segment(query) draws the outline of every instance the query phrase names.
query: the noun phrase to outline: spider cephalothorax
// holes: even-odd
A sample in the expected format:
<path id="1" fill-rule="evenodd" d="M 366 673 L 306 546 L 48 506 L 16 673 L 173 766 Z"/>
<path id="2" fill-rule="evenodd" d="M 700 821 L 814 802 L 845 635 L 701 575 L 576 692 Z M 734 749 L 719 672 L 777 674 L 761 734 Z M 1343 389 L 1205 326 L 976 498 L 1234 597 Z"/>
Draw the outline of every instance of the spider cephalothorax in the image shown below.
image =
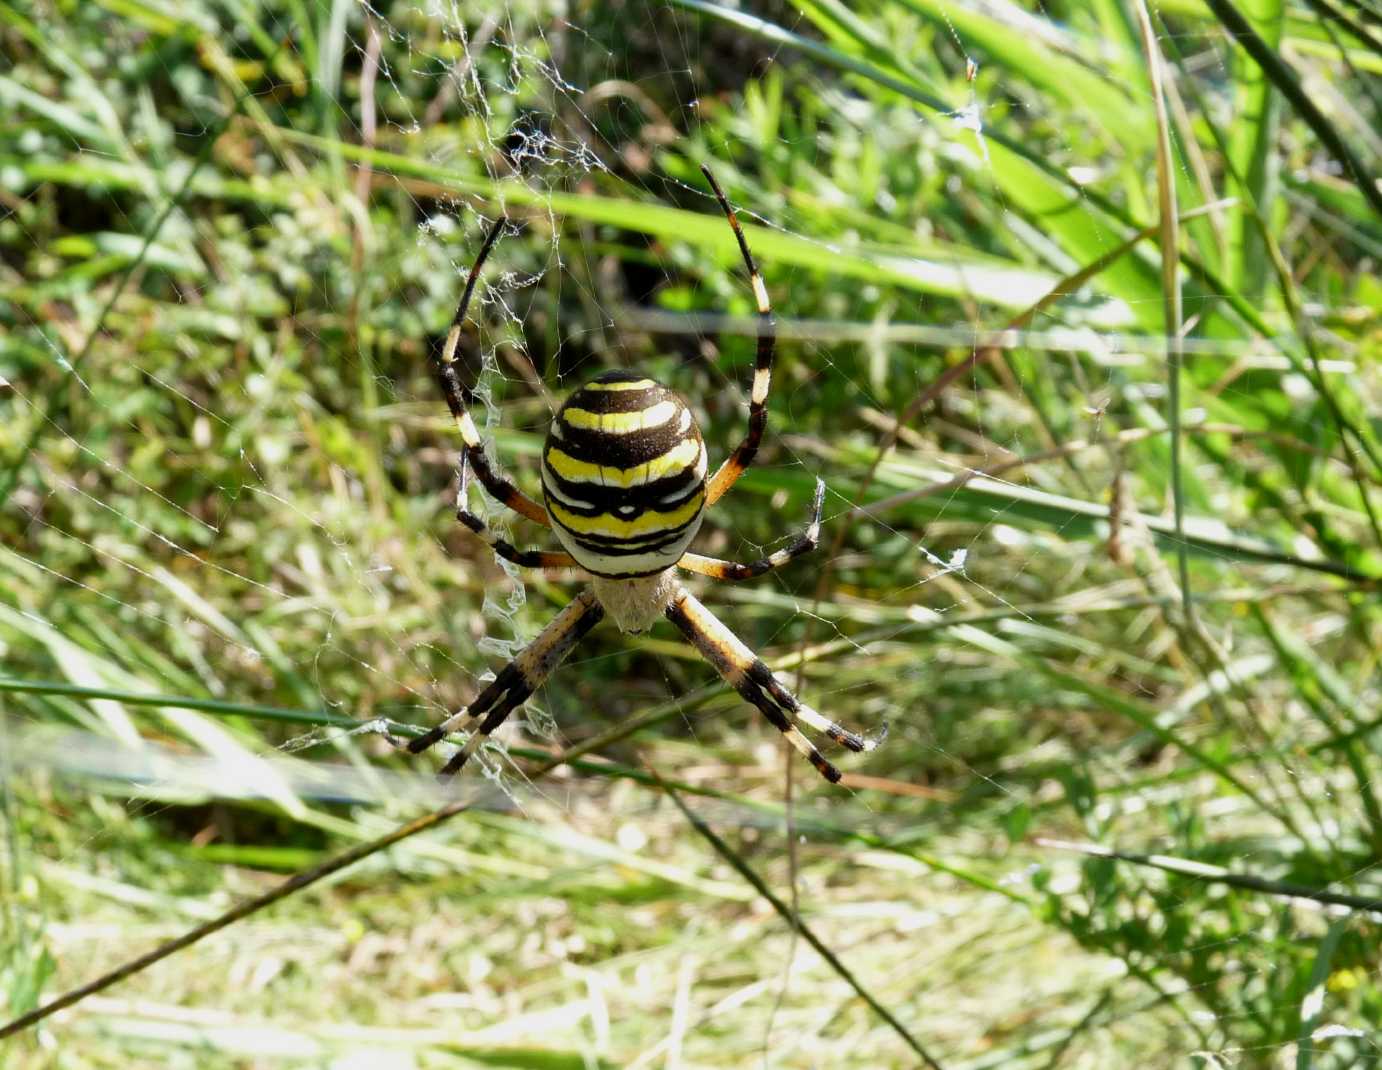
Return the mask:
<path id="1" fill-rule="evenodd" d="M 491 230 L 470 273 L 438 364 L 439 379 L 462 438 L 457 517 L 500 556 L 521 566 L 583 569 L 592 582 L 464 708 L 409 744 L 414 752 L 426 749 L 469 720 L 482 718 L 441 773 L 456 773 L 493 730 L 536 689 L 583 636 L 608 614 L 623 631 L 642 631 L 664 615 L 739 694 L 755 706 L 831 782 L 842 775 L 798 729 L 801 722 L 854 751 L 872 750 L 882 739 L 864 739 L 801 703 L 769 668 L 679 583 L 677 569 L 730 581 L 750 579 L 779 567 L 817 546 L 825 485 L 817 480 L 811 521 L 805 531 L 784 548 L 749 564 L 725 561 L 687 552 L 704 514 L 752 464 L 764 431 L 774 346 L 770 300 L 734 212 L 709 170 L 701 168 L 731 226 L 750 277 L 760 319 L 756 365 L 751 389 L 748 432 L 730 457 L 707 479 L 706 449 L 692 412 L 680 396 L 641 374 L 625 371 L 608 372 L 573 393 L 553 419 L 542 455 L 543 508 L 492 468 L 468 408 L 472 393 L 459 377 L 456 355 L 465 316 L 481 267 L 503 228 L 502 218 Z M 489 494 L 522 516 L 552 529 L 566 552 L 519 550 L 492 532 L 468 507 L 467 492 L 472 468 Z"/>

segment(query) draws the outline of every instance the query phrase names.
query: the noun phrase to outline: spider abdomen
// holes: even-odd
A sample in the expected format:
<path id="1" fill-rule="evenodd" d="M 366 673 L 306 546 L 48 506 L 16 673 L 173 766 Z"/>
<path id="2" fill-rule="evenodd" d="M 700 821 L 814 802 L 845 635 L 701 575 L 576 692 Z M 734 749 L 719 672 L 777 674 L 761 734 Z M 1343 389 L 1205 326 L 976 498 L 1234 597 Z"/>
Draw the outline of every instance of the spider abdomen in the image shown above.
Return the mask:
<path id="1" fill-rule="evenodd" d="M 610 578 L 649 576 L 671 567 L 680 559 L 700 525 L 705 501 L 706 452 L 695 418 L 679 395 L 636 372 L 608 372 L 572 394 L 552 422 L 543 452 L 542 481 L 545 502 L 557 539 L 583 568 L 595 575 Z"/>

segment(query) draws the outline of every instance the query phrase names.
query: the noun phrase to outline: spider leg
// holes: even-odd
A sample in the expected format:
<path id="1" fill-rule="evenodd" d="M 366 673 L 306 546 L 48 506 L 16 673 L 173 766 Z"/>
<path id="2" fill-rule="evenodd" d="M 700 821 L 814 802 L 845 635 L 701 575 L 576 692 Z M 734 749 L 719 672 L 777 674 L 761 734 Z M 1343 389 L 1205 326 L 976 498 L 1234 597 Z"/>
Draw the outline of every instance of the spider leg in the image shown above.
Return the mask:
<path id="1" fill-rule="evenodd" d="M 587 588 L 562 610 L 531 643 L 506 665 L 469 705 L 408 744 L 409 752 L 418 753 L 434 745 L 465 721 L 480 717 L 484 718 L 459 750 L 440 771 L 439 776 L 446 778 L 458 772 L 490 734 L 541 685 L 581 638 L 591 630 L 605 615 L 593 592 Z"/>
<path id="2" fill-rule="evenodd" d="M 723 462 L 707 483 L 706 506 L 710 506 L 727 492 L 753 462 L 765 430 L 767 421 L 766 403 L 769 392 L 775 345 L 775 329 L 769 297 L 734 210 L 708 167 L 702 165 L 702 169 L 734 233 L 749 274 L 759 317 L 756 360 L 750 399 L 749 425 L 747 433 L 732 455 Z"/>
<path id="3" fill-rule="evenodd" d="M 559 568 L 578 567 L 576 561 L 568 553 L 534 550 L 520 550 L 493 532 L 480 517 L 468 509 L 467 497 L 470 475 L 468 456 L 463 452 L 458 466 L 459 484 L 456 502 L 456 516 L 459 521 L 487 544 L 496 555 L 521 567 L 536 568 Z"/>
<path id="4" fill-rule="evenodd" d="M 856 752 L 870 751 L 881 743 L 886 731 L 877 738 L 868 738 L 847 729 L 800 702 L 747 647 L 703 605 L 684 589 L 679 588 L 665 614 L 698 651 L 742 697 L 754 705 L 827 780 L 838 783 L 842 775 L 799 730 L 793 721 L 800 721 L 821 732 L 834 741 Z"/>
<path id="5" fill-rule="evenodd" d="M 516 512 L 544 526 L 550 526 L 545 509 L 523 493 L 510 481 L 493 468 L 485 454 L 483 442 L 468 409 L 473 399 L 473 391 L 463 383 L 458 371 L 456 356 L 464 320 L 481 269 L 507 220 L 501 216 L 487 235 L 476 261 L 469 274 L 437 364 L 436 370 L 443 394 L 461 435 L 464 455 L 470 460 L 481 483 L 496 500 Z"/>
<path id="6" fill-rule="evenodd" d="M 818 545 L 825 484 L 817 479 L 811 519 L 805 530 L 789 545 L 763 558 L 746 564 L 728 561 L 692 553 L 685 554 L 678 562 L 679 568 L 720 580 L 739 581 L 751 579 L 781 567 L 798 557 L 815 550 Z"/>

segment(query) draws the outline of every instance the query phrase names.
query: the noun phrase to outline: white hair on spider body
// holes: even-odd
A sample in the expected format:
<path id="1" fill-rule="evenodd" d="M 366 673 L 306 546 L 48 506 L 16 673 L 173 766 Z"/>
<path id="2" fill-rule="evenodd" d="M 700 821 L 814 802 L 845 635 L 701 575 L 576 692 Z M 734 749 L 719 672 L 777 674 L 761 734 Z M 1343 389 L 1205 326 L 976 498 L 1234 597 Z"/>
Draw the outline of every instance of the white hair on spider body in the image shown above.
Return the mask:
<path id="1" fill-rule="evenodd" d="M 622 632 L 641 633 L 663 618 L 679 587 L 673 568 L 649 576 L 624 579 L 610 579 L 597 576 L 592 577 L 591 587 L 598 601 Z"/>

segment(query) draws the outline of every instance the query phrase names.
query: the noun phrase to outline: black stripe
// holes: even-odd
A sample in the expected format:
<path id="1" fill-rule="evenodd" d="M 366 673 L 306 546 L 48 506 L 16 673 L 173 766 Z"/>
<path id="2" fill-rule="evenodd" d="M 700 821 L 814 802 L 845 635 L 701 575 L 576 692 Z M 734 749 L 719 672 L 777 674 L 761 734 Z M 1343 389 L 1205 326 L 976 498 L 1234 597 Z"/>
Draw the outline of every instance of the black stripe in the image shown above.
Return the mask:
<path id="1" fill-rule="evenodd" d="M 655 384 L 646 388 L 613 390 L 593 390 L 583 387 L 570 396 L 564 406 L 599 414 L 631 412 L 644 410 L 663 401 L 670 401 L 680 404 L 679 396 L 663 387 Z"/>
<path id="2" fill-rule="evenodd" d="M 663 517 L 685 506 L 702 489 L 699 485 L 668 504 L 657 502 L 650 504 L 640 504 L 620 510 L 614 510 L 602 508 L 588 509 L 580 509 L 572 508 L 549 494 L 547 500 L 567 512 L 584 519 L 595 520 L 608 520 L 620 523 L 630 523 L 641 519 L 650 514 Z M 563 525 L 564 530 L 572 531 L 571 525 Z"/>
<path id="3" fill-rule="evenodd" d="M 781 687 L 768 667 L 761 659 L 755 658 L 746 673 L 747 678 L 772 695 L 775 700 L 789 711 L 795 712 L 798 707 L 798 703 L 795 697 Z"/>
<path id="4" fill-rule="evenodd" d="M 700 644 L 695 641 L 695 633 L 691 626 L 688 614 L 680 601 L 674 600 L 665 611 L 665 615 L 671 623 L 686 635 L 699 650 Z"/>
<path id="5" fill-rule="evenodd" d="M 553 515 L 552 520 L 578 544 L 594 552 L 611 555 L 629 555 L 640 553 L 653 552 L 677 540 L 693 524 L 697 523 L 704 513 L 700 510 L 684 523 L 672 528 L 663 528 L 629 539 L 594 535 L 574 531 L 562 523 Z"/>
<path id="6" fill-rule="evenodd" d="M 583 516 L 611 515 L 630 520 L 650 509 L 670 511 L 680 506 L 703 485 L 704 479 L 693 463 L 675 474 L 641 485 L 627 488 L 567 480 L 545 467 L 542 473 L 544 496 L 571 512 Z M 616 513 L 617 506 L 635 506 L 636 512 L 628 515 Z M 564 499 L 587 502 L 588 506 L 574 506 Z M 665 504 L 660 500 L 674 494 L 675 498 Z"/>
<path id="7" fill-rule="evenodd" d="M 841 772 L 818 752 L 814 747 L 808 755 L 808 759 L 818 772 L 831 783 L 838 783 L 842 778 Z"/>
<path id="8" fill-rule="evenodd" d="M 587 544 L 582 542 L 577 544 L 590 553 L 612 558 L 629 557 L 645 554 L 655 554 L 668 549 L 679 540 L 680 536 L 671 539 L 649 544 L 606 546 L 599 546 Z"/>
<path id="9" fill-rule="evenodd" d="M 434 365 L 443 395 L 453 416 L 458 418 L 466 411 L 466 407 L 473 403 L 474 395 L 470 388 L 459 376 L 456 362 L 446 363 L 437 358 Z"/>
<path id="10" fill-rule="evenodd" d="M 491 734 L 507 717 L 510 713 L 532 695 L 533 691 L 525 678 L 506 693 L 502 700 L 489 712 L 478 727 L 478 731 L 485 735 Z"/>
<path id="11" fill-rule="evenodd" d="M 560 437 L 549 434 L 544 452 L 555 447 L 574 459 L 588 463 L 623 469 L 632 468 L 656 459 L 686 440 L 700 438 L 694 422 L 683 432 L 680 428 L 680 415 L 674 415 L 667 423 L 658 427 L 619 434 L 575 428 L 561 420 Z"/>
<path id="12" fill-rule="evenodd" d="M 751 466 L 755 458 L 767 425 L 767 413 L 765 407 L 751 406 L 749 418 L 749 429 L 745 438 L 736 449 L 732 459 L 742 468 L 746 469 Z"/>
<path id="13" fill-rule="evenodd" d="M 577 643 L 600 622 L 604 619 L 606 612 L 604 607 L 596 600 L 586 612 L 574 628 L 569 646 L 573 646 Z"/>
<path id="14" fill-rule="evenodd" d="M 518 512 L 523 512 L 519 505 L 513 504 L 522 500 L 523 495 L 511 481 L 497 472 L 491 465 L 484 451 L 483 442 L 479 448 L 472 449 L 462 441 L 462 453 L 473 469 L 484 488 L 502 504 Z"/>
<path id="15" fill-rule="evenodd" d="M 501 669 L 494 680 L 485 687 L 465 709 L 472 718 L 484 715 L 493 705 L 513 687 L 521 690 L 525 699 L 532 691 L 527 689 L 525 679 L 515 663 L 511 661 Z M 438 726 L 408 743 L 407 748 L 411 753 L 419 753 L 440 741 L 447 734 Z"/>
<path id="16" fill-rule="evenodd" d="M 631 382 L 651 378 L 645 374 L 626 369 L 615 369 L 605 372 L 590 381 L 592 383 L 600 383 Z"/>

